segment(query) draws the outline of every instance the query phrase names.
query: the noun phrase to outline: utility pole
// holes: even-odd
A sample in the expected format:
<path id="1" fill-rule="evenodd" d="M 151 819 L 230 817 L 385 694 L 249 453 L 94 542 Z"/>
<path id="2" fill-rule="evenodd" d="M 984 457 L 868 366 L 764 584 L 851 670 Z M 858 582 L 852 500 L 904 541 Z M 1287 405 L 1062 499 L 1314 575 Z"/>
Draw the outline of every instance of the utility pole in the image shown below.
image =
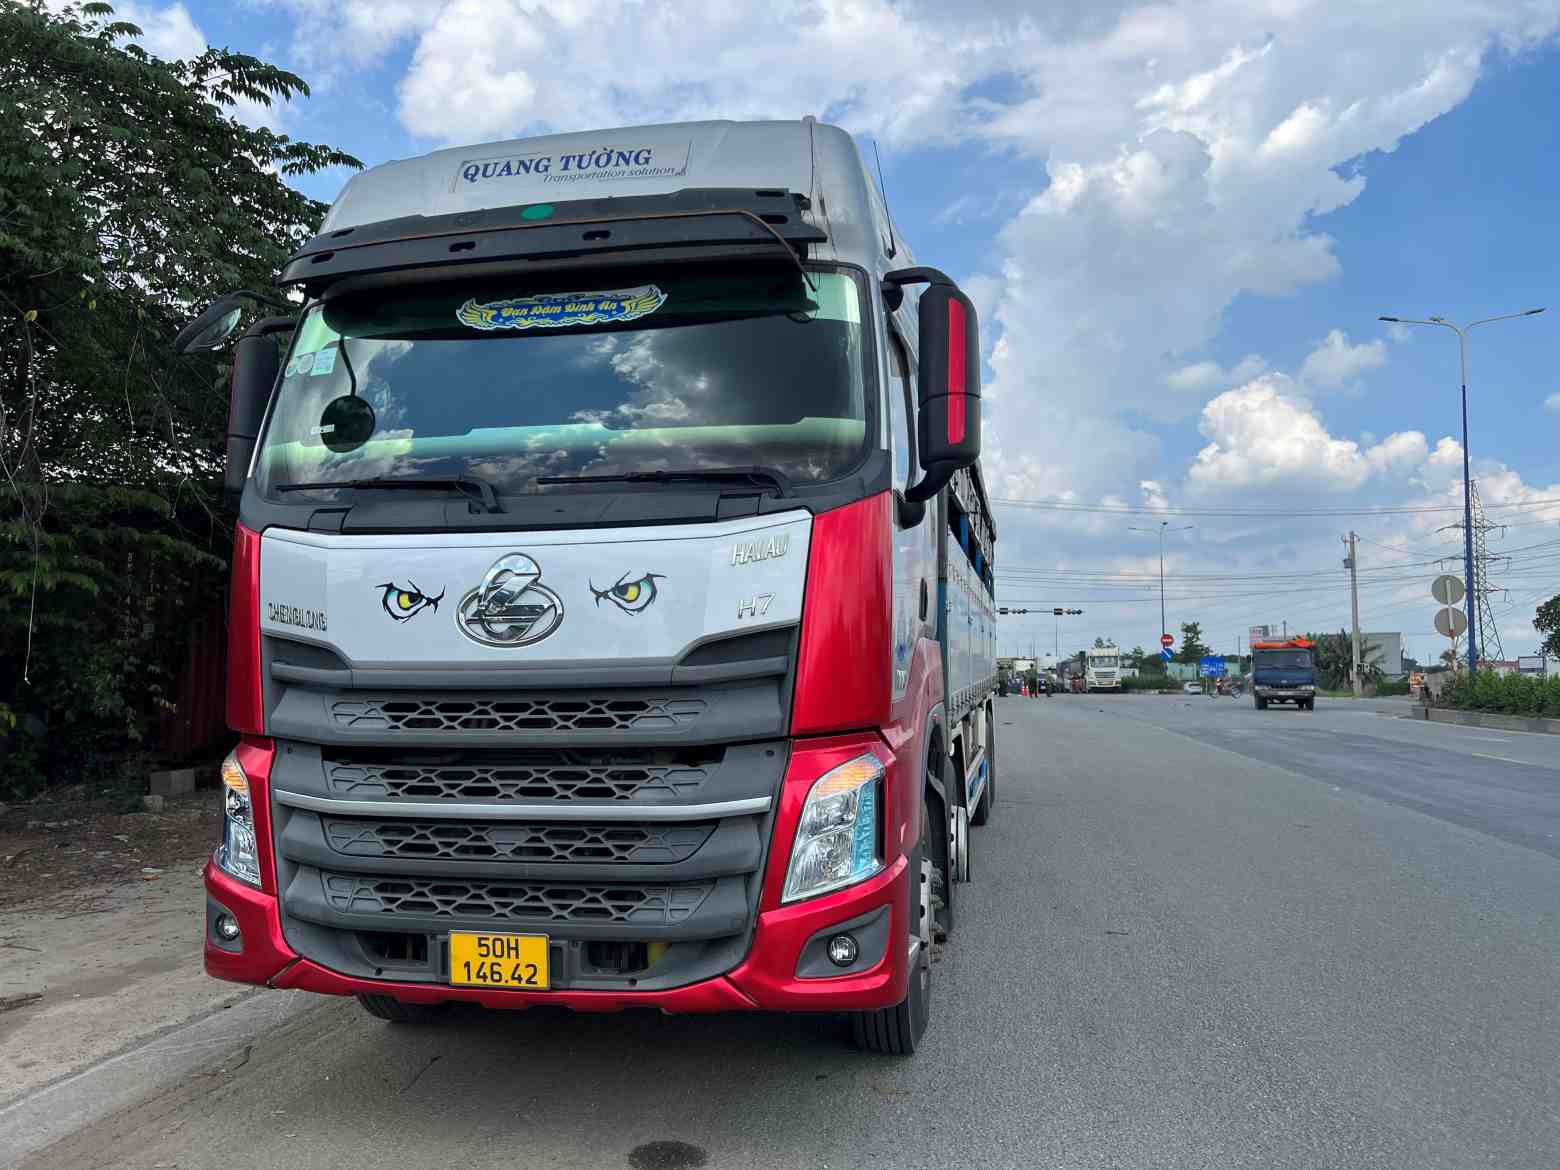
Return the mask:
<path id="1" fill-rule="evenodd" d="M 1345 542 L 1349 550 L 1349 554 L 1344 563 L 1351 575 L 1352 629 L 1352 656 L 1351 683 L 1354 696 L 1358 699 L 1362 694 L 1361 665 L 1361 641 L 1359 617 L 1357 548 L 1357 535 L 1351 530 Z"/>
<path id="2" fill-rule="evenodd" d="M 1477 671 L 1480 639 L 1482 635 L 1476 628 L 1476 586 L 1474 555 L 1473 495 L 1469 449 L 1467 399 L 1467 364 L 1466 360 L 1467 334 L 1474 327 L 1490 323 L 1542 314 L 1546 310 L 1541 307 L 1517 313 L 1505 314 L 1475 321 L 1465 326 L 1457 326 L 1441 316 L 1432 316 L 1427 320 L 1380 316 L 1378 320 L 1389 323 L 1445 327 L 1457 334 L 1459 342 L 1461 397 L 1465 543 L 1464 547 L 1466 595 L 1469 619 L 1467 660 L 1470 673 Z"/>
<path id="3" fill-rule="evenodd" d="M 1160 545 L 1160 568 L 1159 572 L 1160 580 L 1161 608 L 1161 634 L 1167 634 L 1165 602 L 1164 559 L 1164 539 L 1167 531 L 1189 531 L 1197 526 L 1191 525 L 1170 529 L 1167 521 L 1162 521 L 1159 529 L 1148 529 L 1129 526 L 1129 530 L 1154 534 L 1158 534 Z"/>

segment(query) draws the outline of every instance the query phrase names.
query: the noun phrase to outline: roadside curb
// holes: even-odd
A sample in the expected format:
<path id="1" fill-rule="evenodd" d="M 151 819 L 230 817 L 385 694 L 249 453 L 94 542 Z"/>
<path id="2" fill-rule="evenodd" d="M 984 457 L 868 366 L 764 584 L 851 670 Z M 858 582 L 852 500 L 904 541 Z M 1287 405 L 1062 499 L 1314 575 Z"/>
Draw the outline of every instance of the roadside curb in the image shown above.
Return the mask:
<path id="1" fill-rule="evenodd" d="M 1511 716 L 1468 711 L 1446 708 L 1430 708 L 1418 707 L 1407 717 L 1439 723 L 1534 733 L 1560 735 L 1560 719 Z"/>
<path id="2" fill-rule="evenodd" d="M 250 991 L 184 1024 L 67 1077 L 32 1090 L 0 1107 L 0 1167 L 8 1167 L 89 1125 L 135 1104 L 167 1082 L 244 1046 L 308 1006 L 312 997 L 300 997 L 287 992 Z"/>

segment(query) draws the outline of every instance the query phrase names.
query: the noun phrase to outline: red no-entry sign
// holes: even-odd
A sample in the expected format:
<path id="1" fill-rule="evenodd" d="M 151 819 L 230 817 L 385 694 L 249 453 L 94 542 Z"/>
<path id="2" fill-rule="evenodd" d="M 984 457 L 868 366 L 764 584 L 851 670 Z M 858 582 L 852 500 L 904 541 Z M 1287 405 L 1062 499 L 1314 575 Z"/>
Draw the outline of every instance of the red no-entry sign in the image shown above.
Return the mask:
<path id="1" fill-rule="evenodd" d="M 1161 646 L 1167 649 L 1173 645 L 1174 641 L 1173 636 L 1165 632 L 1161 637 Z"/>

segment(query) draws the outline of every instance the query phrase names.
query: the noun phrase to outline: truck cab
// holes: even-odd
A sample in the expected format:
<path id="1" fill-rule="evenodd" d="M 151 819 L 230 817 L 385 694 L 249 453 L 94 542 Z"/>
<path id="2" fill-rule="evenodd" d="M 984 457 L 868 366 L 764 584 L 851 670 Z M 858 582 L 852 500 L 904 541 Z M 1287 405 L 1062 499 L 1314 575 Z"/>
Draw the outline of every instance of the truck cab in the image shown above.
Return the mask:
<path id="1" fill-rule="evenodd" d="M 849 1014 L 862 1047 L 911 1053 L 929 1025 L 932 944 L 949 936 L 955 890 L 995 800 L 993 525 L 980 470 L 980 356 L 975 308 L 946 274 L 914 263 L 847 133 L 808 121 L 674 124 L 496 143 L 385 164 L 355 176 L 278 279 L 288 312 L 252 322 L 235 348 L 226 481 L 236 506 L 227 711 L 240 743 L 224 767 L 228 827 L 207 872 L 206 969 L 218 978 L 357 997 L 372 1014 L 397 1022 L 430 1022 L 455 1000 L 502 1008 L 831 1011 Z M 179 336 L 182 349 L 214 348 L 235 330 L 248 293 L 213 304 Z"/>
<path id="2" fill-rule="evenodd" d="M 1122 689 L 1120 662 L 1120 650 L 1114 646 L 1087 649 L 1084 667 L 1087 690 L 1091 693 L 1103 691 L 1118 691 Z"/>

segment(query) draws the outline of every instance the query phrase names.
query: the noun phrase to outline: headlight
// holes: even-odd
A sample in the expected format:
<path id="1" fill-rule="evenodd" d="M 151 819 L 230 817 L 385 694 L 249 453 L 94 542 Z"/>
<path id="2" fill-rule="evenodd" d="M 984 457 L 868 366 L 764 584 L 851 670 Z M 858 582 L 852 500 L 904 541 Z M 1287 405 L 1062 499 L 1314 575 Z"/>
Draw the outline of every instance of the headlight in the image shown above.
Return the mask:
<path id="1" fill-rule="evenodd" d="M 789 902 L 822 894 L 861 881 L 882 869 L 879 823 L 884 766 L 875 755 L 865 754 L 832 769 L 814 783 L 803 806 L 792 850 L 782 900 Z"/>
<path id="2" fill-rule="evenodd" d="M 261 884 L 256 836 L 247 777 L 238 761 L 235 753 L 230 753 L 221 765 L 225 818 L 224 836 L 215 856 L 218 866 L 233 877 L 257 887 Z"/>

